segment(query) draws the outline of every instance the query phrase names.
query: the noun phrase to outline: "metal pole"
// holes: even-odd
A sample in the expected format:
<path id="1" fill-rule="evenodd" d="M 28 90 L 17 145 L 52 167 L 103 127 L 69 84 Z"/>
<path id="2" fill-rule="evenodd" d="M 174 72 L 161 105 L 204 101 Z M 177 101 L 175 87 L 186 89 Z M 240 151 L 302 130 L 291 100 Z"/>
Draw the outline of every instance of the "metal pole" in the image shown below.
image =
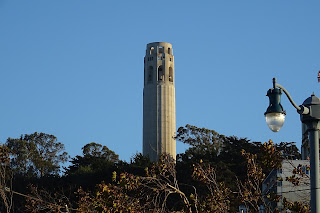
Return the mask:
<path id="1" fill-rule="evenodd" d="M 316 128 L 312 128 L 309 133 L 310 143 L 310 157 L 311 187 L 311 213 L 320 213 L 320 194 L 319 173 L 319 130 Z M 318 121 L 314 121 L 312 122 L 316 123 L 311 126 L 316 127 L 318 123 Z"/>

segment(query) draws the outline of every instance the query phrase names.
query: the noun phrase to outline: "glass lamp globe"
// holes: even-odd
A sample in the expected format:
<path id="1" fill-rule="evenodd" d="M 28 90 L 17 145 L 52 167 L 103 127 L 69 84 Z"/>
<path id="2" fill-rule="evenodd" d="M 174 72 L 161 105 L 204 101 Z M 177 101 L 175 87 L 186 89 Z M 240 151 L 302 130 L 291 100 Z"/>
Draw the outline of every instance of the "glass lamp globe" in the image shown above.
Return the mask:
<path id="1" fill-rule="evenodd" d="M 274 112 L 273 113 L 269 113 L 265 114 L 266 120 L 266 122 L 269 128 L 274 132 L 278 132 L 282 127 L 284 123 L 285 119 L 285 115 L 284 113 Z"/>

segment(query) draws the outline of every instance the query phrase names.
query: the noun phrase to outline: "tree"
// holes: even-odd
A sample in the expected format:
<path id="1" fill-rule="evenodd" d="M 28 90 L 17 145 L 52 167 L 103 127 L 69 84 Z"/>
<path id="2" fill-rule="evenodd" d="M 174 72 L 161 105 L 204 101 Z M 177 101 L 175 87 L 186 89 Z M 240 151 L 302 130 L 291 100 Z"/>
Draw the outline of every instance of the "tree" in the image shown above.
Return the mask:
<path id="1" fill-rule="evenodd" d="M 185 154 L 187 154 L 188 158 L 193 158 L 198 156 L 199 155 L 204 156 L 202 155 L 207 155 L 208 157 L 213 156 L 217 156 L 221 150 L 225 137 L 224 135 L 219 135 L 216 131 L 207 129 L 205 128 L 200 128 L 188 124 L 184 127 L 182 127 L 178 128 L 176 139 L 181 142 L 190 145 L 190 147 L 186 152 Z"/>
<path id="2" fill-rule="evenodd" d="M 282 201 L 283 206 L 287 209 L 295 212 L 306 213 L 310 210 L 309 202 L 299 201 L 292 202 L 285 197 L 285 195 L 280 195 L 272 190 L 263 193 L 261 189 L 262 182 L 266 176 L 274 169 L 281 169 L 283 160 L 287 159 L 284 150 L 290 150 L 287 148 L 293 144 L 291 143 L 285 143 L 275 144 L 270 140 L 260 146 L 260 161 L 257 160 L 257 154 L 252 154 L 243 150 L 242 155 L 247 159 L 247 178 L 243 181 L 237 180 L 239 197 L 244 204 L 254 210 L 254 212 L 258 211 L 260 205 L 264 206 L 266 212 L 280 212 L 278 208 L 272 208 L 272 202 L 276 203 Z M 286 177 L 285 181 L 289 181 L 295 186 L 299 185 L 306 178 L 306 174 L 302 168 L 302 164 L 295 167 L 293 166 L 292 176 Z M 300 153 L 297 150 L 294 155 L 299 157 Z M 284 181 L 281 177 L 275 181 Z"/>
<path id="3" fill-rule="evenodd" d="M 141 153 L 137 153 L 129 160 L 131 161 L 131 165 L 142 167 L 144 167 L 145 168 L 150 166 L 152 162 L 151 161 L 149 157 L 150 156 L 145 156 Z"/>
<path id="4" fill-rule="evenodd" d="M 201 212 L 230 212 L 230 196 L 231 192 L 230 188 L 226 186 L 224 182 L 218 182 L 216 178 L 216 173 L 214 169 L 209 165 L 204 165 L 202 160 L 199 161 L 201 162 L 194 165 L 192 177 L 197 180 L 203 183 L 207 188 L 207 193 L 202 193 L 197 195 L 198 199 L 194 199 L 195 207 Z M 191 199 L 195 197 L 192 193 Z"/>
<path id="5" fill-rule="evenodd" d="M 37 213 L 44 213 L 63 212 L 67 212 L 66 209 L 71 206 L 70 200 L 68 196 L 71 196 L 65 194 L 65 190 L 63 189 L 48 190 L 44 189 L 40 189 L 36 186 L 31 184 L 27 187 L 29 188 L 30 192 L 26 197 L 26 204 L 23 206 L 25 207 L 24 212 Z"/>
<path id="6" fill-rule="evenodd" d="M 60 164 L 66 162 L 69 157 L 67 153 L 68 152 L 64 152 L 64 146 L 61 142 L 57 142 L 57 138 L 53 135 L 48 134 L 44 133 L 39 133 L 35 132 L 35 133 L 29 135 L 27 134 L 23 135 L 18 139 L 8 138 L 5 144 L 8 147 L 10 156 L 10 163 L 13 170 L 15 174 L 21 174 L 30 177 L 42 177 L 46 175 L 55 175 L 59 174 L 60 170 Z"/>
<path id="7" fill-rule="evenodd" d="M 7 213 L 11 212 L 12 206 L 12 191 L 10 190 L 12 187 L 12 172 L 9 165 L 10 159 L 9 160 L 8 148 L 5 146 L 1 146 L 0 144 L 0 198 L 2 202 L 0 202 L 0 203 L 4 204 L 0 207 L 1 212 L 7 212 Z"/>
<path id="8" fill-rule="evenodd" d="M 82 212 L 170 212 L 174 211 L 187 212 L 235 212 L 240 204 L 246 204 L 252 210 L 258 210 L 260 204 L 264 204 L 264 199 L 261 189 L 261 183 L 268 171 L 278 167 L 283 157 L 283 153 L 288 153 L 289 142 L 278 146 L 269 141 L 263 144 L 234 136 L 223 136 L 212 130 L 188 125 L 184 127 L 180 127 L 177 134 L 177 140 L 190 145 L 189 149 L 185 153 L 178 155 L 176 162 L 168 156 L 162 155 L 158 163 L 150 162 L 149 158 L 138 153 L 132 157 L 130 163 L 120 161 L 118 155 L 107 147 L 93 142 L 85 145 L 82 149 L 82 155 L 74 157 L 64 176 L 42 176 L 23 182 L 24 186 L 29 183 L 33 184 L 29 193 L 30 196 L 26 203 L 22 203 L 24 207 L 23 212 L 53 212 L 60 211 L 65 204 Z M 19 150 L 13 161 L 22 168 L 23 174 L 33 174 L 37 164 L 32 164 L 36 154 L 29 153 L 37 142 L 29 143 L 30 137 L 21 136 L 11 150 Z M 289 209 L 306 208 L 300 203 L 292 203 L 284 199 Z M 77 190 L 78 202 L 73 196 Z M 301 169 L 297 168 L 297 174 L 301 173 Z M 25 167 L 21 167 L 25 163 L 29 164 Z M 279 199 L 278 195 L 273 199 Z"/>
<path id="9" fill-rule="evenodd" d="M 253 212 L 258 212 L 259 210 L 260 205 L 262 205 L 266 208 L 266 212 L 272 212 L 271 208 L 266 204 L 264 199 L 264 195 L 262 191 L 262 183 L 265 177 L 265 175 L 261 167 L 257 162 L 257 155 L 255 154 L 248 153 L 244 150 L 243 149 L 242 154 L 245 158 L 247 161 L 247 176 L 246 180 L 242 181 L 237 180 L 238 188 L 238 194 L 241 201 L 243 203 L 248 207 L 253 208 Z M 277 212 L 279 211 L 274 211 Z"/>
<path id="10" fill-rule="evenodd" d="M 257 210 L 261 204 L 264 204 L 264 199 L 261 190 L 261 184 L 265 176 L 269 174 L 273 169 L 281 167 L 281 163 L 283 159 L 293 158 L 294 159 L 300 158 L 300 154 L 293 142 L 283 142 L 279 144 L 274 144 L 271 140 L 265 143 L 253 142 L 245 138 L 239 138 L 235 136 L 227 136 L 221 135 L 214 131 L 189 125 L 183 127 L 179 127 L 176 139 L 191 146 L 185 153 L 178 155 L 177 160 L 177 175 L 179 180 L 194 186 L 206 195 L 211 192 L 190 178 L 190 167 L 195 165 L 201 160 L 207 164 L 206 166 L 214 171 L 216 182 L 227 185 L 233 193 L 229 194 L 228 198 L 231 202 L 230 211 L 236 211 L 234 208 L 243 203 L 249 206 L 253 209 Z M 277 196 L 271 196 L 275 200 L 280 198 Z M 212 172 L 204 176 L 209 177 Z M 235 193 L 239 193 L 237 198 Z M 291 206 L 300 206 L 291 204 Z M 297 181 L 296 177 L 293 181 Z M 287 202 L 288 206 L 291 203 Z"/>
<path id="11" fill-rule="evenodd" d="M 78 174 L 85 174 L 94 173 L 105 170 L 108 168 L 112 167 L 116 164 L 115 163 L 119 162 L 119 157 L 115 152 L 111 150 L 106 146 L 101 146 L 103 145 L 96 143 L 92 142 L 88 144 L 86 144 L 83 148 L 82 146 L 83 156 L 76 155 L 73 159 L 72 157 L 71 163 L 66 172 L 67 175 Z"/>
<path id="12" fill-rule="evenodd" d="M 295 144 L 297 142 L 280 142 L 280 144 L 276 144 L 275 146 L 277 150 L 281 152 L 284 159 L 290 159 L 292 160 L 301 159 L 301 154 L 299 150 Z"/>
<path id="13" fill-rule="evenodd" d="M 261 147 L 260 149 L 261 155 L 261 166 L 262 168 L 264 173 L 268 175 L 273 169 L 276 169 L 281 168 L 283 157 L 282 153 L 277 148 L 272 141 L 273 140 L 269 140 L 269 141 L 264 143 Z"/>
<path id="14" fill-rule="evenodd" d="M 113 172 L 113 183 L 106 184 L 103 182 L 98 185 L 96 193 L 92 195 L 82 189 L 78 190 L 79 196 L 79 210 L 85 212 L 163 212 L 167 212 L 175 207 L 171 203 L 173 195 L 178 195 L 178 202 L 181 201 L 182 209 L 191 212 L 191 206 L 188 197 L 179 189 L 179 185 L 176 178 L 175 165 L 174 161 L 168 156 L 161 156 L 159 162 L 155 164 L 150 168 L 146 168 L 144 176 L 137 176 L 124 172 L 119 175 L 115 172 Z"/>
<path id="15" fill-rule="evenodd" d="M 235 136 L 229 136 L 225 138 L 223 143 L 223 147 L 218 157 L 219 162 L 220 160 L 220 165 L 223 165 L 226 169 L 222 167 L 218 172 L 224 174 L 224 170 L 228 169 L 230 171 L 233 173 L 229 179 L 229 181 L 225 178 L 229 176 L 220 177 L 230 186 L 235 186 L 230 188 L 234 190 L 236 189 L 234 180 L 236 177 L 241 180 L 243 180 L 246 178 L 247 172 L 246 174 L 247 163 L 246 159 L 242 156 L 242 149 L 253 154 L 258 154 L 260 151 L 261 142 L 251 142 L 246 138 L 239 138 Z"/>
<path id="16" fill-rule="evenodd" d="M 210 193 L 207 190 L 207 186 L 195 181 L 192 177 L 193 166 L 198 164 L 201 159 L 202 161 L 213 169 L 217 183 L 222 183 L 228 186 L 231 191 L 236 191 L 238 188 L 235 179 L 244 180 L 247 176 L 247 164 L 246 160 L 242 155 L 242 149 L 246 150 L 255 154 L 259 153 L 261 144 L 260 142 L 252 142 L 245 138 L 239 138 L 235 136 L 227 136 L 221 135 L 215 131 L 203 128 L 199 128 L 191 125 L 187 125 L 184 127 L 179 127 L 176 138 L 179 141 L 190 145 L 186 152 L 178 155 L 177 158 L 177 175 L 179 180 L 186 184 L 192 185 L 199 189 L 202 192 Z M 231 202 L 230 211 L 236 211 L 239 200 L 234 193 L 229 194 L 229 199 Z"/>
<path id="17" fill-rule="evenodd" d="M 123 172 L 118 175 L 116 172 L 113 172 L 113 182 L 107 184 L 103 182 L 97 186 L 96 192 L 92 194 L 80 188 L 78 192 L 79 198 L 79 210 L 83 212 L 171 212 L 175 211 L 182 212 L 229 212 L 230 208 L 230 203 L 229 196 L 232 191 L 222 183 L 216 180 L 215 171 L 210 165 L 206 164 L 201 161 L 193 166 L 192 178 L 196 181 L 201 183 L 207 190 L 202 190 L 202 187 L 198 188 L 192 185 L 186 184 L 179 182 L 175 168 L 175 162 L 170 156 L 162 155 L 157 163 L 154 163 L 145 169 L 145 175 L 135 175 Z M 192 190 L 185 190 L 188 188 Z"/>
<path id="18" fill-rule="evenodd" d="M 197 163 L 201 160 L 205 162 L 217 165 L 219 161 L 218 156 L 222 149 L 225 138 L 225 136 L 219 134 L 215 131 L 204 128 L 200 128 L 192 125 L 187 124 L 185 127 L 179 127 L 176 136 L 176 140 L 189 145 L 190 146 L 184 153 L 177 155 L 177 172 L 178 178 L 187 184 L 194 185 L 194 180 L 190 177 L 192 177 L 193 165 Z"/>
<path id="19" fill-rule="evenodd" d="M 92 143 L 87 144 L 82 148 L 84 157 L 91 157 L 98 158 L 102 158 L 107 161 L 114 162 L 114 163 L 119 161 L 119 157 L 114 151 L 110 150 L 107 146 L 103 146 L 94 142 L 90 142 Z"/>
<path id="20" fill-rule="evenodd" d="M 127 195 L 124 188 L 119 185 L 107 184 L 103 182 L 97 185 L 97 189 L 96 193 L 92 195 L 88 192 L 81 188 L 76 192 L 79 198 L 78 206 L 78 211 L 83 212 L 91 213 L 92 212 L 122 212 L 126 213 L 133 212 L 143 212 L 141 205 L 138 199 Z M 126 175 L 123 174 L 122 177 L 126 179 Z"/>

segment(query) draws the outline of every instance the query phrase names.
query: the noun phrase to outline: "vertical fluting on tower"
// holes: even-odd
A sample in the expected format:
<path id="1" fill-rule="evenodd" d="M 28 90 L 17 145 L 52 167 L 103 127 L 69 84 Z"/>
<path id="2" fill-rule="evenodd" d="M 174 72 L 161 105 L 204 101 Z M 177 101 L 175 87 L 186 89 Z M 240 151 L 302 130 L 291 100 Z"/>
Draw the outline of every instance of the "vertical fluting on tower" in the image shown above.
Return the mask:
<path id="1" fill-rule="evenodd" d="M 161 154 L 170 154 L 175 160 L 176 156 L 176 143 L 175 138 L 176 124 L 175 101 L 175 87 L 174 83 L 175 79 L 174 64 L 174 59 L 172 47 L 171 43 L 161 42 L 147 43 L 146 54 L 144 60 L 144 78 L 143 101 L 143 155 L 147 156 L 148 155 L 152 161 L 156 161 Z"/>

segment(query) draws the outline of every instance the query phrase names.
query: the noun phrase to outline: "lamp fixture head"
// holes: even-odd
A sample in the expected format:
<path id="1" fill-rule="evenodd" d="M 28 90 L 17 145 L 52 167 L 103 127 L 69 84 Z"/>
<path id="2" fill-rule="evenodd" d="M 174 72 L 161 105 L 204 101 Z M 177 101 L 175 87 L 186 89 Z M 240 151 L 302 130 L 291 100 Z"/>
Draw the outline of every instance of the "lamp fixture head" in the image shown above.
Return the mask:
<path id="1" fill-rule="evenodd" d="M 265 113 L 264 113 L 268 127 L 274 132 L 278 132 L 282 127 L 284 123 L 285 119 L 286 112 L 284 111 L 282 106 L 280 102 L 281 102 L 281 96 L 282 92 L 281 89 L 277 88 L 273 88 L 268 90 L 267 95 L 269 98 L 269 105 Z"/>

